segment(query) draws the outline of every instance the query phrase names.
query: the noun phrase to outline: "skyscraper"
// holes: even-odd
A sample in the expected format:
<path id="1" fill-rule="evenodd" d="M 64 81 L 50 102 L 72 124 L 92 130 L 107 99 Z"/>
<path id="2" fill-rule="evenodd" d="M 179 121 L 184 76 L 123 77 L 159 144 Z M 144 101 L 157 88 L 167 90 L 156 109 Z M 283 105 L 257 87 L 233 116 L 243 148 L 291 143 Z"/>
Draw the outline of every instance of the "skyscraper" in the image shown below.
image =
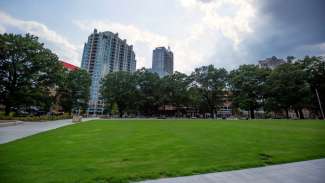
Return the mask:
<path id="1" fill-rule="evenodd" d="M 164 76 L 173 74 L 173 52 L 169 49 L 171 48 L 166 49 L 165 47 L 157 47 L 157 48 L 153 50 L 152 65 L 152 71 L 156 73 L 161 77 L 165 77 Z"/>
<path id="2" fill-rule="evenodd" d="M 119 38 L 117 33 L 115 34 L 111 32 L 107 31 L 103 32 L 98 32 L 95 28 L 94 31 L 88 38 L 87 44 L 85 43 L 83 52 L 81 68 L 87 70 L 91 76 L 92 81 L 90 91 L 90 99 L 87 113 L 93 114 L 102 113 L 104 109 L 103 108 L 103 102 L 100 98 L 99 89 L 100 91 L 100 82 L 103 77 L 110 72 L 119 71 L 123 71 L 134 72 L 136 68 L 136 64 L 135 55 L 132 45 L 128 45 L 125 39 L 123 40 Z"/>

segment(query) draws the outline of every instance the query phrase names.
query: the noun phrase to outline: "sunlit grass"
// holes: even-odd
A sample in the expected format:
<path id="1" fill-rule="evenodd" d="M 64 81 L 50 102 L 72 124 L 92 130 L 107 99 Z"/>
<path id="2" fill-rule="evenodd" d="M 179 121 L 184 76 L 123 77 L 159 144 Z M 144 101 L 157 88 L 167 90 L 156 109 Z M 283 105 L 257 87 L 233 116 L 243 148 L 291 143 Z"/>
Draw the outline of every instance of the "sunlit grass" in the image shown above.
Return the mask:
<path id="1" fill-rule="evenodd" d="M 220 171 L 260 166 L 279 163 L 315 159 L 325 157 L 325 122 L 308 120 L 298 121 L 274 120 L 232 121 L 194 120 L 185 121 L 179 120 L 125 121 L 94 121 L 82 123 L 57 129 L 5 144 L 0 145 L 0 182 L 15 182 L 19 183 L 28 182 L 38 183 L 51 182 L 64 182 L 68 183 L 81 182 L 124 182 L 170 176 L 188 175 L 207 172 Z"/>

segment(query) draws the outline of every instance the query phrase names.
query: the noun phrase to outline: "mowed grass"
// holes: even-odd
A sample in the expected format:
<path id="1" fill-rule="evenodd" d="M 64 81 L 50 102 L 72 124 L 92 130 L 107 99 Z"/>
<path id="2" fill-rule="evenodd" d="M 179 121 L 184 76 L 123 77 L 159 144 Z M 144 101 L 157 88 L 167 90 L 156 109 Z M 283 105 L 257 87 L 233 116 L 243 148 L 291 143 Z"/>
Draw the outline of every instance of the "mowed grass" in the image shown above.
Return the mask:
<path id="1" fill-rule="evenodd" d="M 197 120 L 164 120 L 122 121 L 94 121 L 82 123 L 57 129 L 5 144 L 0 145 L 0 182 L 4 183 L 9 182 L 18 183 L 31 182 L 35 183 L 58 182 L 74 183 L 93 182 L 125 182 L 164 177 L 177 176 L 261 166 L 272 164 L 313 159 L 325 158 L 325 121 L 318 121 L 306 120 L 300 121 L 278 120 L 231 121 Z"/>

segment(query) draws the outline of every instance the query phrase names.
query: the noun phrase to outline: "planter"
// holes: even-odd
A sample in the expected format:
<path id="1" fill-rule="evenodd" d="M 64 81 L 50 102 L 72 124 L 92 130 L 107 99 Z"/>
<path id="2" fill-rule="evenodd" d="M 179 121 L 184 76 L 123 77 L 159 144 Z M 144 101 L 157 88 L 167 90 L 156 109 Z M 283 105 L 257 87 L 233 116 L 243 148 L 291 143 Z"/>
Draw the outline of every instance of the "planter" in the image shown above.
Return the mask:
<path id="1" fill-rule="evenodd" d="M 82 116 L 80 116 L 74 115 L 72 119 L 72 122 L 77 123 L 82 121 Z"/>

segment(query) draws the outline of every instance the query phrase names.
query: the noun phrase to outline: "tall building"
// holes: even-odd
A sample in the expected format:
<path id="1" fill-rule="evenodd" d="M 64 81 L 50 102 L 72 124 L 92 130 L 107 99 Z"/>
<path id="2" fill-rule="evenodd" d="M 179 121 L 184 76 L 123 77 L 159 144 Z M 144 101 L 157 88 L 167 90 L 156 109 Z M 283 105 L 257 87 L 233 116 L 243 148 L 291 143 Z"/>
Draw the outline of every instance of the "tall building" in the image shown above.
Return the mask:
<path id="1" fill-rule="evenodd" d="M 101 99 L 99 91 L 100 89 L 100 82 L 103 77 L 110 72 L 121 71 L 134 72 L 136 69 L 136 64 L 135 55 L 132 45 L 128 45 L 125 39 L 123 40 L 119 38 L 117 33 L 115 34 L 111 32 L 107 31 L 103 32 L 98 32 L 95 28 L 94 31 L 88 38 L 87 44 L 85 42 L 84 49 L 82 59 L 81 67 L 89 72 L 92 80 L 91 84 L 90 93 L 90 98 L 88 110 L 87 112 L 90 114 L 98 114 L 102 113 L 104 109 L 103 107 L 104 103 Z"/>
<path id="2" fill-rule="evenodd" d="M 278 59 L 278 58 L 274 56 L 270 58 L 265 58 L 267 59 L 263 60 L 258 61 L 260 67 L 262 68 L 266 68 L 273 69 L 282 64 L 286 63 L 286 61 L 282 59 Z"/>
<path id="3" fill-rule="evenodd" d="M 173 74 L 173 52 L 169 49 L 171 48 L 166 49 L 165 47 L 158 47 L 153 50 L 152 65 L 152 71 L 156 73 L 161 77 L 165 77 L 164 76 Z"/>

